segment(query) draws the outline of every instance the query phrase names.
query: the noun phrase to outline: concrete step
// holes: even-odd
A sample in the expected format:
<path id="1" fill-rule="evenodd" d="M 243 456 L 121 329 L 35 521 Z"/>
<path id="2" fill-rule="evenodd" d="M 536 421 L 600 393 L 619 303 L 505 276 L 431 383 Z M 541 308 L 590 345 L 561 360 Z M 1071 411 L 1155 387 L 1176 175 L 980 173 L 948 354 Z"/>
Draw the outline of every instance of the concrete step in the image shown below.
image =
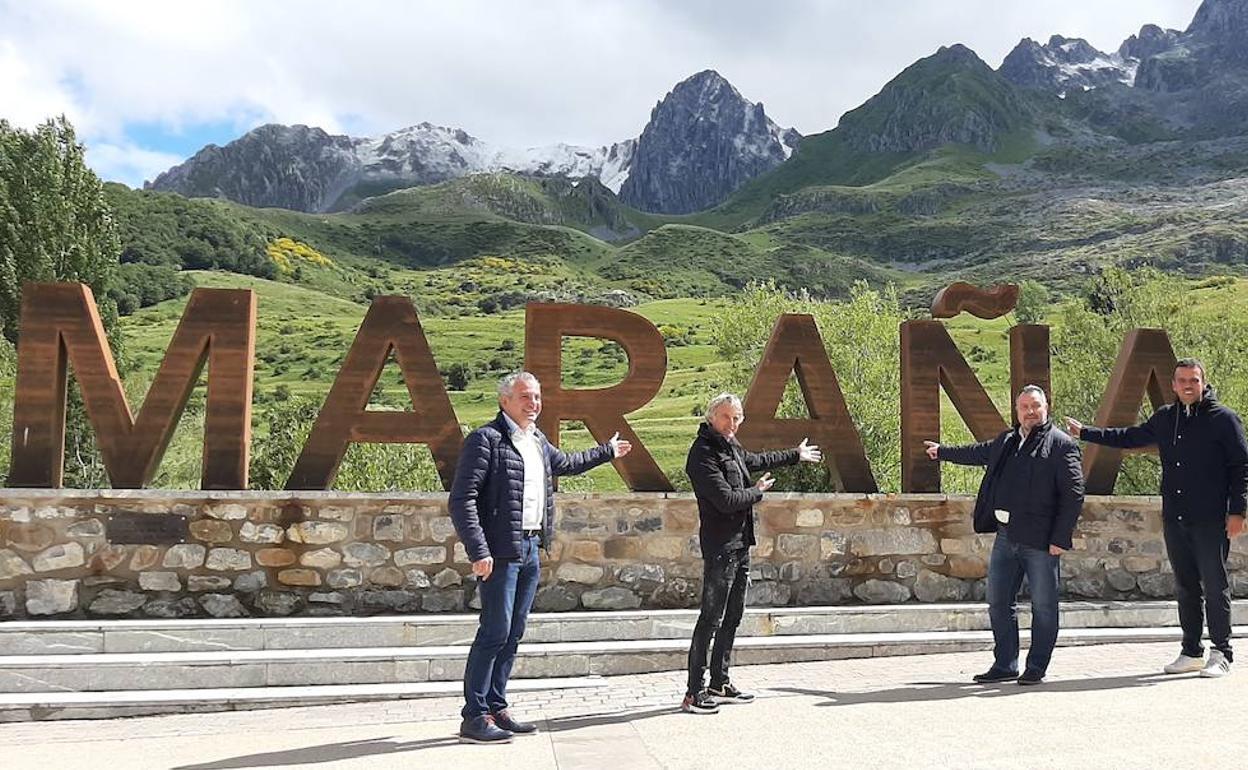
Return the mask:
<path id="1" fill-rule="evenodd" d="M 0 722 L 112 718 L 130 716 L 260 709 L 332 704 L 336 703 L 452 696 L 462 692 L 462 682 L 437 682 L 359 685 L 344 685 L 191 689 L 187 690 L 128 690 L 97 692 L 0 693 Z M 508 689 L 513 692 L 525 692 L 595 688 L 605 687 L 607 681 L 600 677 L 562 678 L 517 680 Z"/>
<path id="2" fill-rule="evenodd" d="M 450 682 L 461 680 L 468 649 L 465 645 L 441 646 L 153 653 L 108 653 L 72 655 L 0 656 L 0 693 L 144 690 L 180 690 L 202 688 L 260 688 L 327 685 Z M 734 651 L 734 664 L 741 665 L 979 650 L 992 647 L 990 631 L 944 631 L 765 636 L 738 638 Z M 649 639 L 617 641 L 522 643 L 513 675 L 518 679 L 615 675 L 683 669 L 686 664 L 688 639 Z M 1146 628 L 1064 628 L 1058 642 L 1064 645 L 1179 640 L 1180 630 L 1171 626 Z"/>
<path id="3" fill-rule="evenodd" d="M 0 623 L 0 655 L 58 655 L 385 647 L 450 646 L 470 644 L 477 627 L 476 615 L 422 615 L 361 618 L 283 618 L 172 620 L 41 621 Z M 738 637 L 864 633 L 988 630 L 987 605 L 974 603 L 747 609 Z M 566 613 L 537 613 L 530 616 L 525 640 L 533 643 L 642 639 L 688 640 L 696 621 L 697 610 L 663 610 Z M 1173 601 L 1151 602 L 1063 602 L 1062 621 L 1064 628 L 1112 628 L 1172 626 L 1178 622 Z M 1025 626 L 1029 622 L 1025 605 L 1019 609 Z M 1235 602 L 1241 612 L 1248 608 L 1248 602 Z"/>

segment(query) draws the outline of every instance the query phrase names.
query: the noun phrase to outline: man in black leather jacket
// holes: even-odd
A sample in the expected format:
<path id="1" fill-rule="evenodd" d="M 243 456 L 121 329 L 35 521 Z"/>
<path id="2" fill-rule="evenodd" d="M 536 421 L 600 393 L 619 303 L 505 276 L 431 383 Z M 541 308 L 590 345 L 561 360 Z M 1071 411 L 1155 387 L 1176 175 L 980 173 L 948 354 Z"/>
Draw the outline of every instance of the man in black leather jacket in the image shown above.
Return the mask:
<path id="1" fill-rule="evenodd" d="M 728 669 L 736 630 L 743 616 L 750 568 L 749 548 L 756 543 L 754 528 L 754 506 L 775 481 L 766 473 L 755 483 L 750 482 L 750 473 L 804 461 L 817 463 L 823 458 L 818 448 L 804 441 L 795 449 L 761 453 L 747 452 L 734 437 L 744 418 L 740 399 L 725 392 L 711 400 L 687 458 L 686 469 L 696 495 L 700 522 L 699 536 L 704 566 L 701 607 L 690 648 L 688 688 L 681 708 L 688 713 L 705 714 L 718 712 L 718 703 L 744 703 L 753 700 L 753 695 L 739 691 L 729 680 Z M 708 648 L 713 636 L 715 645 L 710 657 L 710 689 L 703 690 Z"/>
<path id="2" fill-rule="evenodd" d="M 1078 443 L 1050 423 L 1046 393 L 1036 385 L 1024 387 L 1015 401 L 1019 424 L 990 441 L 964 446 L 944 446 L 932 441 L 925 442 L 929 458 L 987 468 L 977 496 L 973 523 L 976 533 L 997 532 L 990 558 L 987 588 L 990 620 L 994 638 L 994 663 L 989 670 L 974 677 L 975 682 L 990 683 L 1014 680 L 1023 685 L 1043 683 L 1060 628 L 1058 598 L 1061 554 L 1072 547 L 1072 534 L 1083 503 L 1084 485 Z M 1019 640 L 1016 599 L 1026 575 L 1032 606 L 1031 643 L 1022 675 L 1018 672 Z"/>

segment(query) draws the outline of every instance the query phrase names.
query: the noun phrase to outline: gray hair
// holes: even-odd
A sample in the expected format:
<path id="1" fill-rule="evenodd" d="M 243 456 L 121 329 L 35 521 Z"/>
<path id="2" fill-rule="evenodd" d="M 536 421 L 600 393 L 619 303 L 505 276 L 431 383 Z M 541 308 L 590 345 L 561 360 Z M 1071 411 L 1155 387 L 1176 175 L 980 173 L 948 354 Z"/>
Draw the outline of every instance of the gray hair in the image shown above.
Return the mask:
<path id="1" fill-rule="evenodd" d="M 510 396 L 516 384 L 520 381 L 524 381 L 529 382 L 540 387 L 540 383 L 535 375 L 527 371 L 519 371 L 504 376 L 500 381 L 498 385 L 498 394 L 500 398 Z"/>
<path id="2" fill-rule="evenodd" d="M 726 392 L 722 392 L 711 399 L 707 405 L 704 417 L 705 422 L 710 423 L 713 416 L 720 407 L 727 405 L 741 407 L 742 403 L 739 397 L 731 393 Z"/>
<path id="3" fill-rule="evenodd" d="M 1032 395 L 1036 397 L 1047 405 L 1048 401 L 1046 393 L 1040 386 L 1032 384 L 1028 384 L 1021 389 L 1018 395 L 1018 397 L 1028 394 Z"/>

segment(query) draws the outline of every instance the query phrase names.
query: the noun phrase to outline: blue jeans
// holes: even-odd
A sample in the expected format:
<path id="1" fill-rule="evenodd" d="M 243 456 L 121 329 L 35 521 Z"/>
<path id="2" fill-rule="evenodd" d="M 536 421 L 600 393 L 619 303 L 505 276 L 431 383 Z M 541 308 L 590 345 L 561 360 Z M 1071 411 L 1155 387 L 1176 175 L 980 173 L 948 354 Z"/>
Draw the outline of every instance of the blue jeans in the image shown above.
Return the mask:
<path id="1" fill-rule="evenodd" d="M 467 660 L 464 683 L 465 705 L 461 713 L 465 720 L 508 708 L 506 690 L 519 642 L 525 631 L 527 617 L 538 587 L 540 574 L 539 551 L 540 542 L 537 536 L 522 538 L 520 559 L 496 559 L 490 577 L 478 585 L 481 604 L 478 630 Z"/>
<path id="2" fill-rule="evenodd" d="M 994 640 L 994 669 L 1015 674 L 1018 670 L 1019 646 L 1019 631 L 1017 617 L 1017 597 L 1025 576 L 1031 598 L 1032 618 L 1031 641 L 1026 661 L 1026 671 L 1044 674 L 1047 670 L 1057 638 L 1059 626 L 1058 595 L 1059 591 L 1060 557 L 1051 555 L 1048 550 L 1011 542 L 1005 527 L 997 533 L 990 559 L 987 587 L 989 613 Z"/>

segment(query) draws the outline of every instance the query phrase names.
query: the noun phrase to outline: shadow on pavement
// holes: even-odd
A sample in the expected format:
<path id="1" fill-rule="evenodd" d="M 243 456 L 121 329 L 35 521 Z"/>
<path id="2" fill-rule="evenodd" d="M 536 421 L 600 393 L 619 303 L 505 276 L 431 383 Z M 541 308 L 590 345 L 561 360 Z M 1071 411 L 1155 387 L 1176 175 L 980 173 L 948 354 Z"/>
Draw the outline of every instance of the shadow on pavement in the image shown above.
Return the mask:
<path id="1" fill-rule="evenodd" d="M 827 698 L 825 702 L 813 704 L 820 707 L 883 703 L 918 702 L 950 700 L 972 697 L 979 698 L 1009 697 L 1044 692 L 1076 693 L 1125 688 L 1154 686 L 1163 682 L 1180 681 L 1191 677 L 1176 677 L 1158 673 L 1049 681 L 1037 686 L 1022 686 L 1013 682 L 985 685 L 969 682 L 917 682 L 905 687 L 859 692 L 840 692 L 789 687 L 770 687 L 768 691 Z"/>
<path id="2" fill-rule="evenodd" d="M 305 766 L 369 756 L 377 756 L 443 746 L 460 745 L 457 738 L 452 735 L 447 737 L 407 741 L 380 738 L 319 745 L 236 757 L 193 765 L 181 765 L 171 770 L 231 770 L 243 768 L 296 766 Z"/>

